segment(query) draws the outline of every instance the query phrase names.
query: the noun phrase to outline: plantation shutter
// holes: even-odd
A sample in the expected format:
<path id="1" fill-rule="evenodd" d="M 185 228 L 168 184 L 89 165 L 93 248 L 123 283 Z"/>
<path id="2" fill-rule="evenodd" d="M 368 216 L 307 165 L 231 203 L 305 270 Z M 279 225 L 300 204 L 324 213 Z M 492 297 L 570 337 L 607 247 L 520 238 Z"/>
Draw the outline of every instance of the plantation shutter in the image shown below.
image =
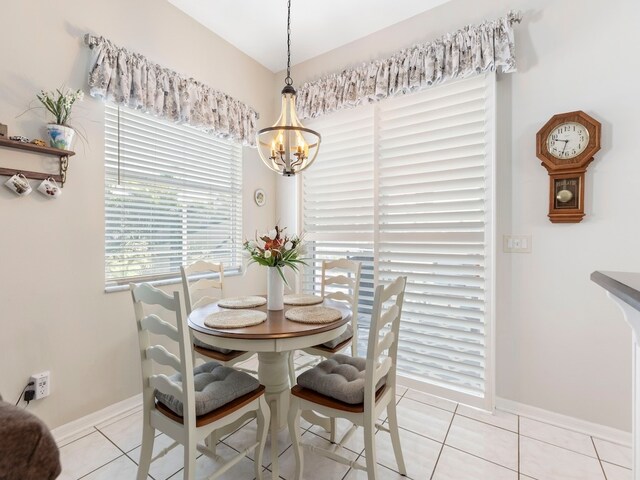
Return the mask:
<path id="1" fill-rule="evenodd" d="M 348 156 L 340 163 L 328 163 L 354 141 L 340 128 L 342 112 L 316 120 L 313 124 L 323 135 L 323 148 L 330 151 L 328 160 L 323 149 L 312 169 L 304 173 L 303 200 L 305 229 L 314 228 L 319 212 L 323 212 L 342 237 L 365 238 L 355 226 L 357 218 L 372 218 L 372 228 L 365 237 L 371 242 L 371 283 L 388 283 L 401 274 L 408 277 L 400 334 L 397 374 L 425 384 L 428 391 L 479 406 L 486 405 L 487 379 L 491 377 L 489 351 L 493 233 L 492 215 L 494 108 L 494 73 L 448 83 L 416 93 L 383 101 L 375 105 L 351 110 L 344 116 L 364 115 L 358 121 L 373 137 L 366 137 L 371 143 L 364 149 L 374 160 L 357 173 Z M 320 182 L 334 186 L 338 176 L 351 177 L 353 187 L 369 184 L 374 193 L 373 202 L 344 201 L 339 212 L 329 210 L 331 190 L 325 190 L 326 198 L 315 194 Z M 325 128 L 331 133 L 325 140 Z M 336 248 L 334 257 L 341 256 Z"/>
<path id="2" fill-rule="evenodd" d="M 479 76 L 429 89 L 423 92 L 379 103 L 379 280 L 386 283 L 400 275 L 408 276 L 400 334 L 398 368 L 403 374 L 472 396 L 484 397 L 486 361 L 486 249 L 489 244 L 487 186 L 490 167 L 493 129 L 492 124 L 492 76 Z"/>
<path id="3" fill-rule="evenodd" d="M 240 270 L 241 262 L 242 148 L 238 145 L 199 131 L 191 127 L 173 124 L 144 113 L 123 107 L 105 104 L 105 274 L 107 287 L 135 280 L 152 280 L 179 276 L 179 266 L 203 259 L 223 263 L 226 271 Z"/>
<path id="4" fill-rule="evenodd" d="M 321 157 L 302 176 L 304 196 L 303 201 L 303 229 L 307 246 L 305 257 L 310 258 L 309 267 L 304 269 L 303 285 L 304 291 L 319 293 L 321 280 L 321 261 L 328 259 L 346 258 L 362 262 L 360 293 L 360 309 L 363 315 L 370 314 L 373 292 L 374 174 L 373 123 L 372 106 L 343 111 L 314 121 L 312 126 L 322 133 Z M 367 320 L 360 328 L 368 327 Z"/>

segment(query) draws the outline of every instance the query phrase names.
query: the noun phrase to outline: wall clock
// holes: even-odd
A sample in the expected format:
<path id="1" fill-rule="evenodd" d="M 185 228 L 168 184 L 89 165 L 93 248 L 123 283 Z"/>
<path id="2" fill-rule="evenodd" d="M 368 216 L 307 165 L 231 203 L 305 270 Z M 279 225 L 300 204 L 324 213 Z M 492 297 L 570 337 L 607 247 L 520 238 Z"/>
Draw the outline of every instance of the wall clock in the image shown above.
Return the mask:
<path id="1" fill-rule="evenodd" d="M 585 175 L 588 166 L 593 160 L 593 156 L 600 148 L 601 125 L 598 121 L 581 111 L 577 111 L 554 115 L 538 132 L 536 138 L 537 157 L 542 161 L 542 165 L 546 168 L 550 176 L 549 215 L 550 221 L 554 223 L 579 223 L 585 215 L 584 206 Z"/>

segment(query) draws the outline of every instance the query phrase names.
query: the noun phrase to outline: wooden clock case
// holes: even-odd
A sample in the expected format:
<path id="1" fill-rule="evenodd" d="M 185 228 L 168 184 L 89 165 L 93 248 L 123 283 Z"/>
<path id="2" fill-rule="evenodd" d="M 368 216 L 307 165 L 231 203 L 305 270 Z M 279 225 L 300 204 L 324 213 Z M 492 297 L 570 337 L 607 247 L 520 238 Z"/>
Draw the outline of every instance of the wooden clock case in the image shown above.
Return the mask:
<path id="1" fill-rule="evenodd" d="M 554 223 L 579 223 L 585 215 L 584 208 L 585 175 L 588 166 L 593 160 L 594 154 L 600 150 L 601 123 L 582 111 L 576 111 L 554 115 L 538 132 L 536 136 L 536 153 L 542 164 L 547 169 L 550 178 L 549 197 L 549 220 Z M 573 158 L 557 158 L 548 151 L 547 144 L 547 139 L 550 133 L 560 125 L 568 122 L 574 122 L 582 125 L 587 129 L 589 136 L 588 144 L 584 151 Z M 558 204 L 556 200 L 556 183 L 565 180 L 577 183 L 576 191 L 577 205 L 572 204 L 567 207 Z"/>

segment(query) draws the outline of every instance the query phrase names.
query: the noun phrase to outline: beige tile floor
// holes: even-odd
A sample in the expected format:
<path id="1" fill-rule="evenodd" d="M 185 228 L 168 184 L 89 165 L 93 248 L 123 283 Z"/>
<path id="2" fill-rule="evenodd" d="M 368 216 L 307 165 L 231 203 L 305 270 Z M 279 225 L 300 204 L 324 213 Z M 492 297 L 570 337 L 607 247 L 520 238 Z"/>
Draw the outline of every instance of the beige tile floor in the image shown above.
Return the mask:
<path id="1" fill-rule="evenodd" d="M 501 412 L 492 415 L 461 405 L 400 387 L 397 398 L 402 447 L 409 478 L 413 480 L 631 480 L 631 449 L 606 441 L 527 418 Z M 95 426 L 84 435 L 60 447 L 63 468 L 61 480 L 135 480 L 142 427 L 142 414 L 138 411 L 120 419 Z M 307 453 L 305 457 L 304 479 L 309 480 L 367 480 L 365 473 Z M 182 448 L 178 447 L 152 465 L 149 476 L 154 480 L 182 480 Z M 388 433 L 380 432 L 376 436 L 379 480 L 394 480 L 402 478 L 397 471 Z M 248 444 L 255 435 L 255 422 L 251 422 L 221 440 L 218 451 L 223 457 L 231 455 Z M 278 443 L 282 479 L 288 480 L 293 476 L 294 458 L 287 431 L 279 434 Z M 253 459 L 245 458 L 222 478 L 232 480 L 250 480 L 254 478 Z M 360 429 L 346 446 L 345 455 L 364 464 L 364 443 Z M 326 432 L 315 426 L 304 424 L 303 441 L 320 446 L 329 446 Z M 216 470 L 216 462 L 202 455 L 198 460 L 198 479 L 205 479 Z M 161 434 L 156 438 L 155 447 L 159 450 L 169 445 L 168 438 Z M 265 456 L 264 468 L 269 471 L 269 444 Z M 348 424 L 340 422 L 339 429 L 344 431 Z"/>

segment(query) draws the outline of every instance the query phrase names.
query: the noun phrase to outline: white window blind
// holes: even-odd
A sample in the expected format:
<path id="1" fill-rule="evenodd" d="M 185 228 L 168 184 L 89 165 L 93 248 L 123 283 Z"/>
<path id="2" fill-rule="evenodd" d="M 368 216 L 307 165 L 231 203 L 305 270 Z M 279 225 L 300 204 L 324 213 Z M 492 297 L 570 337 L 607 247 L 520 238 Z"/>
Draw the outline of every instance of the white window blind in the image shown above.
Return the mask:
<path id="1" fill-rule="evenodd" d="M 321 161 L 315 162 L 312 168 L 306 170 L 303 176 L 303 220 L 309 268 L 304 268 L 303 287 L 305 291 L 319 293 L 321 280 L 321 262 L 328 259 L 347 258 L 362 262 L 360 293 L 360 312 L 365 316 L 370 313 L 373 294 L 374 171 L 373 107 L 363 107 L 326 116 L 313 122 L 314 127 L 321 131 L 322 137 Z M 368 318 L 358 327 L 365 330 L 368 326 Z M 366 350 L 366 329 L 361 344 Z M 340 287 L 330 286 L 329 291 Z"/>
<path id="2" fill-rule="evenodd" d="M 187 126 L 176 125 L 138 111 L 105 104 L 105 275 L 107 286 L 134 281 L 179 277 L 179 267 L 201 258 L 223 263 L 226 271 L 238 270 L 241 265 L 242 148 L 238 145 L 212 136 Z"/>
<path id="3" fill-rule="evenodd" d="M 493 196 L 494 74 L 489 74 L 446 84 L 423 91 L 321 118 L 311 124 L 323 134 L 323 148 L 316 162 L 303 179 L 303 226 L 310 237 L 325 240 L 311 252 L 315 259 L 353 255 L 343 242 L 330 249 L 331 239 L 338 238 L 368 246 L 360 255 L 367 258 L 371 281 L 363 289 L 368 292 L 375 282 L 387 283 L 401 274 L 408 277 L 400 335 L 398 362 L 398 374 L 429 385 L 426 390 L 481 406 L 491 394 L 490 338 L 493 229 Z M 369 160 L 353 162 L 349 150 L 361 144 L 349 136 L 349 132 L 358 132 L 367 143 L 356 151 Z M 366 202 L 349 192 L 361 190 L 370 194 Z M 368 329 L 367 317 L 360 317 L 360 329 Z M 307 273 L 305 284 L 308 290 L 312 279 Z M 333 189 L 342 202 L 335 203 Z M 342 178 L 346 181 L 346 187 L 339 187 Z M 350 131 L 344 131 L 342 125 L 350 125 Z M 362 346 L 367 332 L 361 332 Z M 362 224 L 372 225 L 369 230 L 363 229 Z M 360 312 L 367 313 L 363 304 Z"/>

